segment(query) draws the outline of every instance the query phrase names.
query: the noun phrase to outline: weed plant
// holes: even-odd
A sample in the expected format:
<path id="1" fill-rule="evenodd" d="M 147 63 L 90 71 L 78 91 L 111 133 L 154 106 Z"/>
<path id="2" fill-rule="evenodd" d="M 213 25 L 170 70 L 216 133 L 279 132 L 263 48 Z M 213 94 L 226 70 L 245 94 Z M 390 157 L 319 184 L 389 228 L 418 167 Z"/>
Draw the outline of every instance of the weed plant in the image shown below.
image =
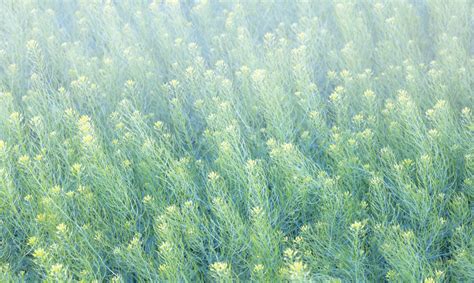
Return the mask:
<path id="1" fill-rule="evenodd" d="M 474 56 L 474 2 L 470 0 L 371 1 L 365 0 L 198 1 L 0 0 L 0 282 L 426 282 L 474 282 Z"/>

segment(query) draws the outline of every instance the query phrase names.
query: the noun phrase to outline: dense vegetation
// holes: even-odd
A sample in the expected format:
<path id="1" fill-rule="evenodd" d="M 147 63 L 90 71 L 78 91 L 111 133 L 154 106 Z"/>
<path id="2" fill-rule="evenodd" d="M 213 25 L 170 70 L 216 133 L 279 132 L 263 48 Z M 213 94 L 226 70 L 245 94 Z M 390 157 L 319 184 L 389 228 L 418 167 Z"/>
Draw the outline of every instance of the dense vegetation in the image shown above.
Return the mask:
<path id="1" fill-rule="evenodd" d="M 252 281 L 258 282 L 305 281 L 328 282 L 474 282 L 474 120 L 472 110 L 474 103 L 474 4 L 473 0 L 379 1 L 292 1 L 198 1 L 0 0 L 0 21 L 0 282 L 23 281 L 141 282 Z"/>

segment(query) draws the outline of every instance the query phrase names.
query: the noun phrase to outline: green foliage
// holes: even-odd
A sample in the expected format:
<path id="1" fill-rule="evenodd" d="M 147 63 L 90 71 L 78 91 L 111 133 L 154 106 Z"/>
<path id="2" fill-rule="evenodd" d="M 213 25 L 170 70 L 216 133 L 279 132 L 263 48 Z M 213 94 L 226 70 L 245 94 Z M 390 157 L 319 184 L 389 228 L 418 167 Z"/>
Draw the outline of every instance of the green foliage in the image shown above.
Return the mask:
<path id="1" fill-rule="evenodd" d="M 75 0 L 57 1 L 0 0 L 0 229 L 0 281 L 5 282 L 109 282 L 474 282 L 474 115 L 473 0 L 387 1 L 383 0 L 253 1 L 188 0 L 122 1 Z"/>

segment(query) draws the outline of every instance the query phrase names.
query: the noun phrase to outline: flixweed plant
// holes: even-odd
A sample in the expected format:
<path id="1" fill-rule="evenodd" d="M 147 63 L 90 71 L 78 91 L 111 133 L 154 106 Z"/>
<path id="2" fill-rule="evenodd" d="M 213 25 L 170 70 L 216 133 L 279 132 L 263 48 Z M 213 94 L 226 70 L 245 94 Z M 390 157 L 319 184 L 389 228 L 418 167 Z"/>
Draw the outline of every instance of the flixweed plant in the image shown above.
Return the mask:
<path id="1" fill-rule="evenodd" d="M 0 282 L 474 282 L 474 2 L 470 0 L 313 0 L 271 1 L 249 0 L 124 0 L 0 0 Z"/>

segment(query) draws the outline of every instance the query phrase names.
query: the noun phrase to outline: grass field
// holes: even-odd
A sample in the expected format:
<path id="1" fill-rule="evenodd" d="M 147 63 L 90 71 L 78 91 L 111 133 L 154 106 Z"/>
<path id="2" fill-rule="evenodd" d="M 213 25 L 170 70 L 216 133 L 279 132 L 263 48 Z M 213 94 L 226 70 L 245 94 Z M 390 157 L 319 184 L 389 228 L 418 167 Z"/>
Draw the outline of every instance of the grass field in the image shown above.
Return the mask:
<path id="1" fill-rule="evenodd" d="M 474 282 L 474 0 L 373 1 L 369 0 L 194 1 L 128 0 L 0 0 L 0 282 L 395 282 Z"/>

